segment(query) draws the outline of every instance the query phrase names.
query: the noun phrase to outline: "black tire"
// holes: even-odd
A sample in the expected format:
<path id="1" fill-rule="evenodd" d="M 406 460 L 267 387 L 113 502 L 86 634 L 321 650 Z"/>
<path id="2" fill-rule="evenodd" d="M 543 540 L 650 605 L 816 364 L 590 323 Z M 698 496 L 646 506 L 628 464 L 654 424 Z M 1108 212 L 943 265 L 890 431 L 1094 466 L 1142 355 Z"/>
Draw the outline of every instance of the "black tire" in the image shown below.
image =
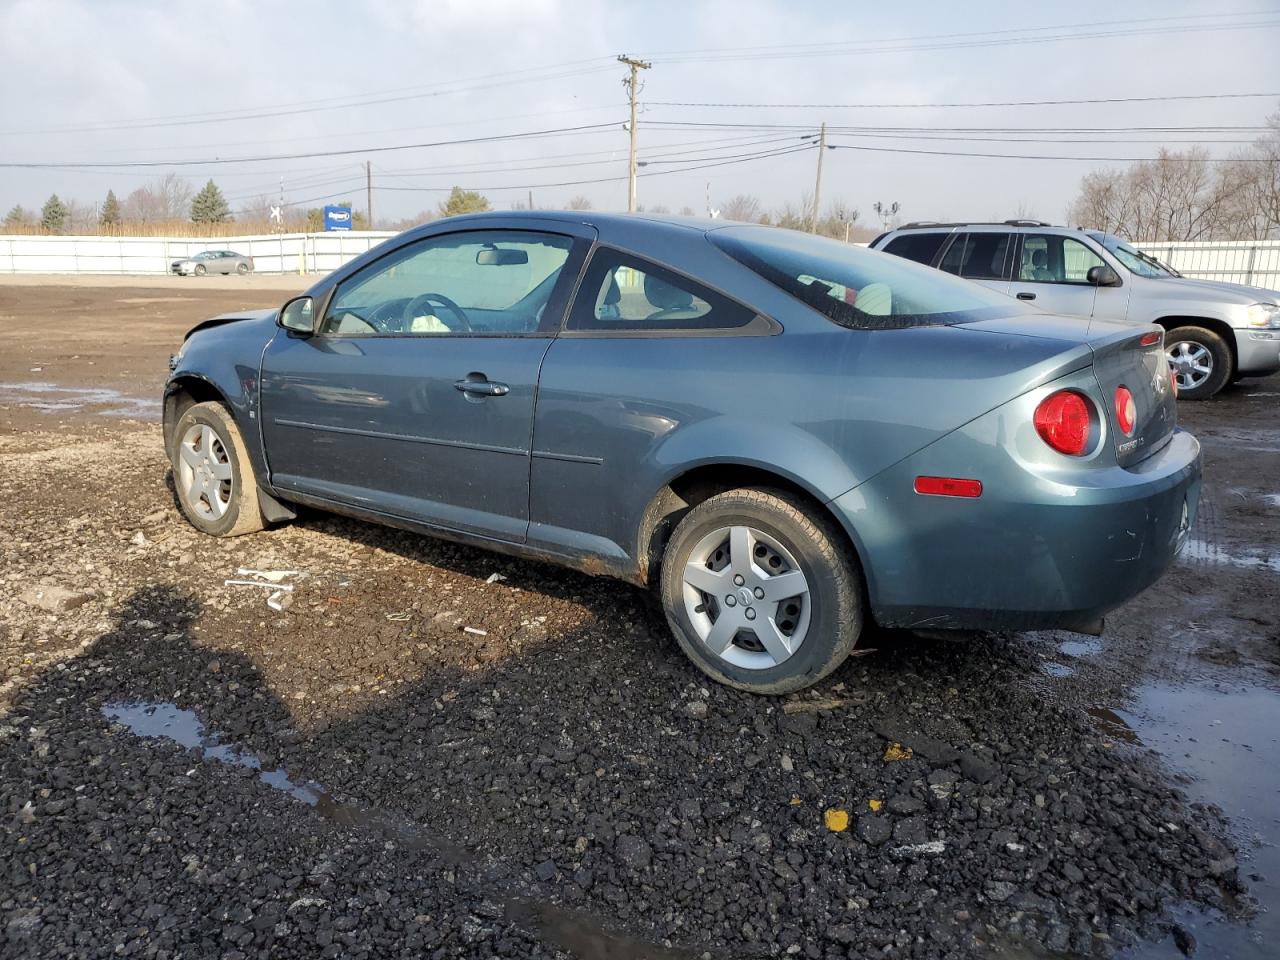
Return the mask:
<path id="1" fill-rule="evenodd" d="M 178 502 L 185 516 L 200 532 L 219 537 L 236 536 L 261 530 L 267 525 L 259 504 L 257 480 L 241 432 L 226 407 L 216 402 L 204 402 L 189 407 L 179 419 L 167 443 Z M 230 467 L 229 487 L 219 487 L 218 497 L 224 511 L 215 516 L 206 493 L 192 496 L 186 482 L 192 468 L 184 466 L 180 449 L 184 439 L 197 427 L 205 427 L 212 431 L 218 443 L 214 447 L 217 459 Z"/>
<path id="2" fill-rule="evenodd" d="M 202 264 L 197 264 L 194 269 L 194 274 L 198 276 L 202 276 L 206 275 L 207 271 L 206 267 Z"/>
<path id="3" fill-rule="evenodd" d="M 1224 339 L 1212 330 L 1197 326 L 1182 326 L 1169 331 L 1165 339 L 1166 350 L 1171 358 L 1180 343 L 1195 344 L 1207 350 L 1211 360 L 1211 368 L 1207 378 L 1192 387 L 1179 384 L 1179 399 L 1191 401 L 1207 400 L 1217 394 L 1235 376 L 1235 363 L 1230 348 Z"/>
<path id="4" fill-rule="evenodd" d="M 248 264 L 242 262 L 237 265 L 236 270 L 237 274 L 242 276 L 248 274 L 249 270 Z"/>
<path id="5" fill-rule="evenodd" d="M 783 694 L 810 686 L 832 672 L 851 654 L 862 632 L 865 617 L 861 568 L 834 520 L 783 491 L 763 489 L 737 489 L 711 497 L 688 512 L 678 524 L 664 552 L 661 581 L 662 602 L 667 621 L 683 651 L 704 673 L 722 684 L 760 694 Z M 685 600 L 684 571 L 694 548 L 720 528 L 745 525 L 776 540 L 794 557 L 806 579 L 809 592 L 809 623 L 802 643 L 788 658 L 760 670 L 728 662 L 703 643 L 690 617 Z"/>

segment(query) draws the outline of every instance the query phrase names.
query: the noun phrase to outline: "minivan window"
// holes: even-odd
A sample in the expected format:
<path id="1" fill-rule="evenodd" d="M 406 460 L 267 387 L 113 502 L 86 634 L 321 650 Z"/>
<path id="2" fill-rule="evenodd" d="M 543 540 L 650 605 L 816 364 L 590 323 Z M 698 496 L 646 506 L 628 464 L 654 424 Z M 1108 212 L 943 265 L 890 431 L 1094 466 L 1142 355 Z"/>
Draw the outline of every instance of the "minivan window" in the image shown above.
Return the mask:
<path id="1" fill-rule="evenodd" d="M 1132 272 L 1143 277 L 1154 278 L 1177 277 L 1178 273 L 1153 257 L 1140 251 L 1116 237 L 1109 235 L 1094 235 L 1094 237 L 1126 267 Z"/>
<path id="2" fill-rule="evenodd" d="M 843 326 L 867 330 L 954 324 L 1017 314 L 1026 310 L 1007 297 L 904 259 L 809 234 L 766 226 L 736 226 L 713 230 L 708 236 L 713 244 L 779 288 Z"/>
<path id="3" fill-rule="evenodd" d="M 1023 237 L 1016 280 L 1020 282 L 1039 282 L 1065 284 L 1088 284 L 1087 275 L 1090 268 L 1104 264 L 1102 259 L 1082 243 L 1069 237 L 1050 234 L 1028 234 Z"/>
<path id="4" fill-rule="evenodd" d="M 939 268 L 947 272 L 970 279 L 991 279 L 1004 280 L 1009 278 L 1009 260 L 1008 256 L 1013 234 L 996 232 L 975 232 L 959 235 L 948 249 Z"/>
<path id="5" fill-rule="evenodd" d="M 922 264 L 931 265 L 939 249 L 949 234 L 945 232 L 912 232 L 900 234 L 883 247 L 883 251 Z"/>

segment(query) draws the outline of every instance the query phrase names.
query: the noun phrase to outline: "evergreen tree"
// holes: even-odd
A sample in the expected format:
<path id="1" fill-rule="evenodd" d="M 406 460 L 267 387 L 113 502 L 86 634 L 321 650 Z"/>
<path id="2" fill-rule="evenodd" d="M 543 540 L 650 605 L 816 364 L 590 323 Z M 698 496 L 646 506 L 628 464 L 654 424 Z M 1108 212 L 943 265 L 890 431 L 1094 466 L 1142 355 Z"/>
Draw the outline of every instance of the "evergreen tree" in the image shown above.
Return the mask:
<path id="1" fill-rule="evenodd" d="M 61 233 L 64 228 L 68 213 L 67 208 L 55 193 L 51 195 L 44 205 L 41 212 L 41 228 L 48 233 Z"/>
<path id="2" fill-rule="evenodd" d="M 33 218 L 32 214 L 20 205 L 15 205 L 4 218 L 3 227 L 10 228 L 28 227 L 33 223 Z"/>
<path id="3" fill-rule="evenodd" d="M 465 190 L 459 186 L 454 186 L 448 199 L 440 204 L 439 210 L 440 216 L 447 217 L 470 213 L 484 212 L 490 209 L 489 201 L 478 192 Z"/>
<path id="4" fill-rule="evenodd" d="M 223 195 L 211 178 L 206 185 L 194 198 L 191 205 L 191 220 L 195 223 L 221 223 L 230 221 L 232 217 L 231 211 Z"/>
<path id="5" fill-rule="evenodd" d="M 110 228 L 118 226 L 121 221 L 120 205 L 113 191 L 109 190 L 101 208 L 99 218 L 99 226 Z"/>

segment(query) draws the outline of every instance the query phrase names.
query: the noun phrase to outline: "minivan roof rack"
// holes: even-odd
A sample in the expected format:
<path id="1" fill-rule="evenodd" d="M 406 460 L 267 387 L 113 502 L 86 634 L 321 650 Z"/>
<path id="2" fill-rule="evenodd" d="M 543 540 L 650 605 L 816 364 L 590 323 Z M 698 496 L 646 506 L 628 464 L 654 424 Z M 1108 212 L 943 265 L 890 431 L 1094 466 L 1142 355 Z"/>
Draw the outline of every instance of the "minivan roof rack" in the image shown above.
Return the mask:
<path id="1" fill-rule="evenodd" d="M 928 221 L 914 221 L 903 225 L 896 229 L 978 226 L 1014 226 L 1049 227 L 1054 226 L 1047 222 L 1031 219 L 1010 219 L 1002 221 L 968 221 L 950 222 Z"/>

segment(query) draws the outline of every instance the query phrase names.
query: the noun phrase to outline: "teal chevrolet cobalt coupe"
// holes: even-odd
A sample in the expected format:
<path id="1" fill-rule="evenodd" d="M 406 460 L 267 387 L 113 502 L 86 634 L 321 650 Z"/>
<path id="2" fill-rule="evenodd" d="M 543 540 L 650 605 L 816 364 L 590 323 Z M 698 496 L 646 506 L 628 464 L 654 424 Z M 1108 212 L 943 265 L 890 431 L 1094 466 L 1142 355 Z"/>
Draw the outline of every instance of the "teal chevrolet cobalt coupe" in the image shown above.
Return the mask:
<path id="1" fill-rule="evenodd" d="M 1176 404 L 1160 328 L 1055 317 L 966 281 L 893 256 L 779 228 L 640 216 L 531 212 L 457 217 L 415 228 L 374 248 L 275 310 L 227 314 L 196 326 L 174 358 L 164 397 L 165 436 L 181 510 L 198 529 L 217 537 L 244 533 L 292 518 L 297 503 L 618 578 L 658 591 L 675 638 L 696 666 L 720 682 L 765 694 L 812 685 L 841 664 L 871 624 L 933 631 L 981 628 L 1098 630 L 1103 615 L 1152 584 L 1170 564 L 1195 520 L 1202 464 L 1197 440 L 1176 427 Z"/>

